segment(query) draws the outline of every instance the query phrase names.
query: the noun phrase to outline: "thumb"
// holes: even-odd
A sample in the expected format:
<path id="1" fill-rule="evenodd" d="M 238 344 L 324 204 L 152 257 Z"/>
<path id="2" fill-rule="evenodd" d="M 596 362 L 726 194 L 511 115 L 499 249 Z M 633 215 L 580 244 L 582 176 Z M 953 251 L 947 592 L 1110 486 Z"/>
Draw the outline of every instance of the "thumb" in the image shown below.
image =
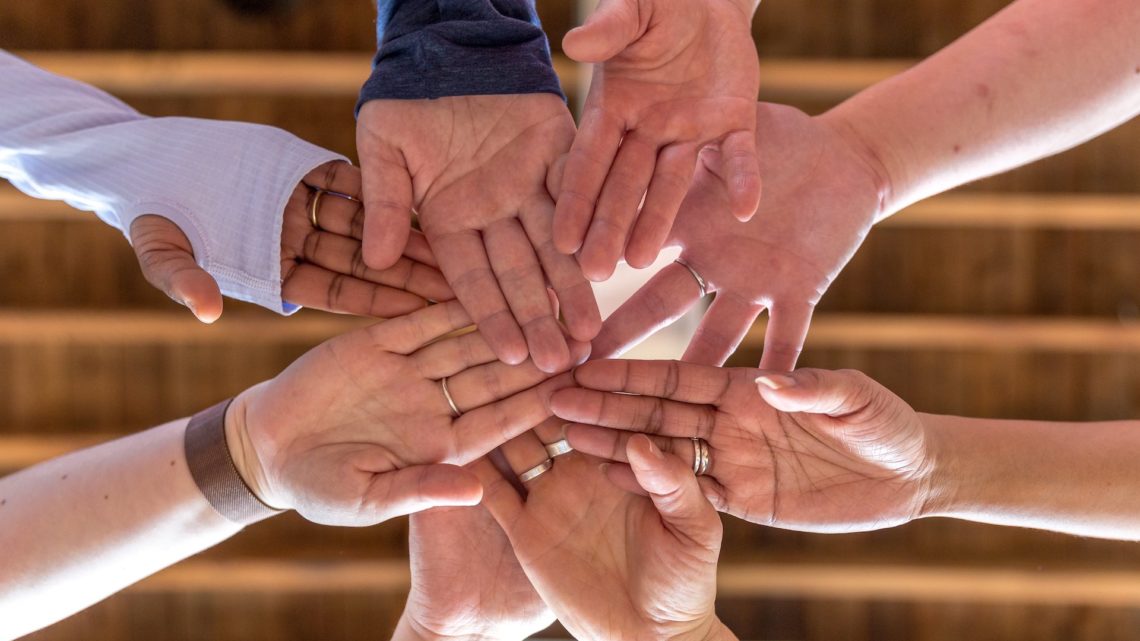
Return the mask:
<path id="1" fill-rule="evenodd" d="M 594 63 L 604 62 L 620 53 L 640 36 L 642 31 L 639 18 L 639 13 L 635 4 L 639 0 L 601 0 L 596 10 L 589 16 L 584 24 L 568 32 L 563 39 L 563 51 L 571 58 L 579 62 Z"/>
<path id="2" fill-rule="evenodd" d="M 761 178 L 754 131 L 738 131 L 727 135 L 721 145 L 719 159 L 722 164 L 721 171 L 728 193 L 730 207 L 733 215 L 742 222 L 750 220 L 756 212 L 761 198 Z"/>
<path id="3" fill-rule="evenodd" d="M 438 507 L 478 505 L 482 497 L 483 488 L 478 478 L 472 473 L 459 466 L 440 464 L 415 466 L 375 475 L 363 501 L 377 522 Z"/>
<path id="4" fill-rule="evenodd" d="M 760 394 L 764 400 L 776 410 L 791 413 L 799 412 L 827 415 L 836 418 L 850 415 L 862 411 L 873 403 L 881 389 L 879 385 L 858 371 L 837 371 L 814 369 L 802 369 L 787 373 L 762 372 L 756 381 Z"/>
<path id="5" fill-rule="evenodd" d="M 131 242 L 144 276 L 149 283 L 162 291 L 173 300 L 188 307 L 201 322 L 212 323 L 220 317 L 223 307 L 222 294 L 215 280 L 195 262 L 191 244 L 184 233 L 172 221 L 157 215 L 146 215 L 135 218 L 130 229 Z"/>
<path id="6" fill-rule="evenodd" d="M 626 451 L 630 465 L 639 485 L 647 492 L 664 521 L 681 534 L 708 550 L 719 551 L 721 540 L 721 524 L 715 509 L 704 495 L 697 480 L 690 467 L 677 456 L 667 455 L 645 435 L 637 434 L 628 440 Z"/>

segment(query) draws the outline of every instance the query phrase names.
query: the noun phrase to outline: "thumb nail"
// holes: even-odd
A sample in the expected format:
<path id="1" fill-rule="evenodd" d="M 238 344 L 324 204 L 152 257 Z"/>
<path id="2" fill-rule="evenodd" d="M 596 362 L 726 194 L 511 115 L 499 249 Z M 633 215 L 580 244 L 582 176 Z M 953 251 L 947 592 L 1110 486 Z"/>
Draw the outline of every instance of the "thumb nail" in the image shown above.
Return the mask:
<path id="1" fill-rule="evenodd" d="M 758 377 L 754 380 L 757 384 L 762 385 L 772 390 L 779 390 L 794 387 L 797 383 L 795 379 L 790 376 L 779 374 L 766 374 Z"/>
<path id="2" fill-rule="evenodd" d="M 652 455 L 659 460 L 664 460 L 665 456 L 662 450 L 650 439 L 649 442 L 649 450 Z"/>

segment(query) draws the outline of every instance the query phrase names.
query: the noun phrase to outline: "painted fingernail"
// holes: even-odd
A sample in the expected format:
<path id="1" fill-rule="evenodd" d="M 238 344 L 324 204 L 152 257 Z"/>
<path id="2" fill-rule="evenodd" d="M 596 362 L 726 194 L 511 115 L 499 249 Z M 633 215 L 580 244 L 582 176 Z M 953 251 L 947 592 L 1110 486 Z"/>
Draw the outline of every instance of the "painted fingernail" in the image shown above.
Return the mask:
<path id="1" fill-rule="evenodd" d="M 797 384 L 795 379 L 789 376 L 780 374 L 766 374 L 760 376 L 755 379 L 756 383 L 764 386 L 772 390 L 779 390 L 794 386 Z"/>

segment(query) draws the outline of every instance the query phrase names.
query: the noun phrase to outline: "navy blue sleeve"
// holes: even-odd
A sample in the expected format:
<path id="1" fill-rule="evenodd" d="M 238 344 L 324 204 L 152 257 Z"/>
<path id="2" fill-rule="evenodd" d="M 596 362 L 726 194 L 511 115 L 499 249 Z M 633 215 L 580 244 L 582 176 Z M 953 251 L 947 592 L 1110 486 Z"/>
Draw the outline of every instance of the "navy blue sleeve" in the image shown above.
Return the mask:
<path id="1" fill-rule="evenodd" d="M 359 105 L 374 99 L 429 99 L 447 96 L 536 93 L 551 93 L 563 96 L 558 78 L 554 71 L 548 42 L 539 22 L 532 0 L 378 0 L 377 22 L 379 49 L 374 59 L 372 74 L 361 90 Z"/>

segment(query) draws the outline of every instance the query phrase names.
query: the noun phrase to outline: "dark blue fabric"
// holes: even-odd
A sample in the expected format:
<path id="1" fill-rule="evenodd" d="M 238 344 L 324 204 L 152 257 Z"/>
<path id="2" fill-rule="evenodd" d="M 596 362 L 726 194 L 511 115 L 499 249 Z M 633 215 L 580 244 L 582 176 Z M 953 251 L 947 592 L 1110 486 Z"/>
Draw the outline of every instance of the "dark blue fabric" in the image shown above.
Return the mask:
<path id="1" fill-rule="evenodd" d="M 361 91 L 359 105 L 373 99 L 428 99 L 448 96 L 535 93 L 553 93 L 564 97 L 552 64 L 549 45 L 531 0 L 378 0 L 378 51 L 373 62 L 373 72 Z"/>

